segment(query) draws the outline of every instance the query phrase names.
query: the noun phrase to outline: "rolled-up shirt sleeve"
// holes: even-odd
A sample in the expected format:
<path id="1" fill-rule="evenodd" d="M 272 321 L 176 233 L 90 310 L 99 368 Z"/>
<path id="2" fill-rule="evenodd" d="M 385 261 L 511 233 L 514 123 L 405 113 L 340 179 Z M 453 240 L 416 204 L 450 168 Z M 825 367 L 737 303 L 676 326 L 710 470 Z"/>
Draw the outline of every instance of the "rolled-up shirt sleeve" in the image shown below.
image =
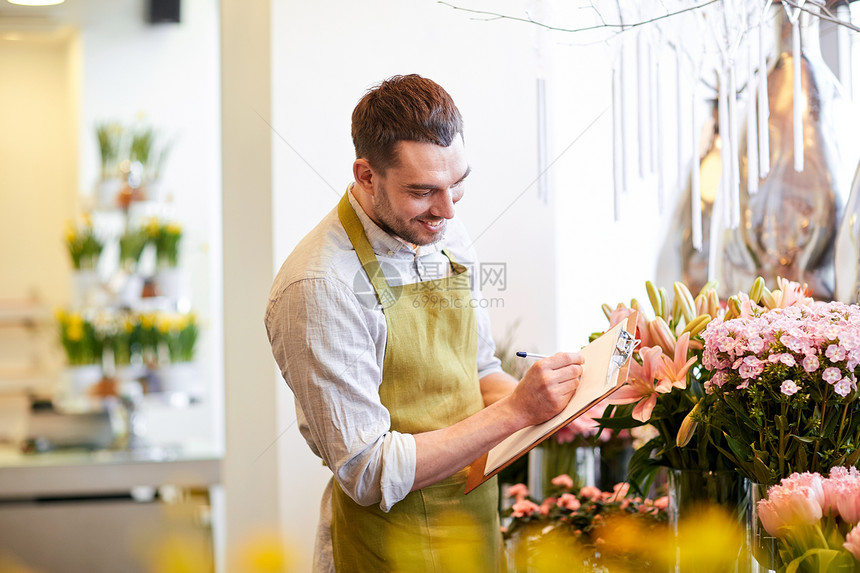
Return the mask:
<path id="1" fill-rule="evenodd" d="M 411 435 L 392 431 L 389 412 L 380 401 L 379 389 L 385 340 L 374 336 L 375 321 L 367 319 L 370 313 L 379 311 L 365 307 L 347 286 L 332 278 L 304 278 L 288 285 L 270 300 L 265 322 L 273 352 L 282 374 L 295 396 L 300 430 L 314 452 L 323 459 L 344 491 L 361 506 L 377 504 L 385 512 L 408 494 L 414 481 L 416 458 L 415 440 Z"/>

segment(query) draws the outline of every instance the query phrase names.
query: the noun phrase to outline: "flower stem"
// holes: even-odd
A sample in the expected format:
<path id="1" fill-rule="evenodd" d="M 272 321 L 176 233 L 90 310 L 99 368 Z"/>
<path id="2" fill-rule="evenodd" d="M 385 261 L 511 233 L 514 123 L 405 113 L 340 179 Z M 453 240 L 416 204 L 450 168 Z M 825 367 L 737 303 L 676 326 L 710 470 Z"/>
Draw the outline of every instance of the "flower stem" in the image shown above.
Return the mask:
<path id="1" fill-rule="evenodd" d="M 784 402 L 781 403 L 781 414 L 780 416 L 781 420 L 779 425 L 780 429 L 779 444 L 779 455 L 778 459 L 779 467 L 779 475 L 784 477 L 785 451 L 785 432 L 782 420 L 786 420 L 787 408 L 787 404 Z"/>

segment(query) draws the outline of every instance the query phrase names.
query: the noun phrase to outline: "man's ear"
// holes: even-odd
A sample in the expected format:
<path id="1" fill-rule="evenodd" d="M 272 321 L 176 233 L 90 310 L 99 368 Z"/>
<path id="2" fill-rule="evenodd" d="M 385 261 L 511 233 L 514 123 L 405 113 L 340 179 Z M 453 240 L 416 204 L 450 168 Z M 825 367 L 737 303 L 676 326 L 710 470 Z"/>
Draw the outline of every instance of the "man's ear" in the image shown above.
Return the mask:
<path id="1" fill-rule="evenodd" d="M 374 194 L 374 178 L 378 176 L 373 170 L 368 161 L 362 157 L 355 160 L 353 167 L 353 173 L 356 184 L 366 193 L 372 197 Z"/>

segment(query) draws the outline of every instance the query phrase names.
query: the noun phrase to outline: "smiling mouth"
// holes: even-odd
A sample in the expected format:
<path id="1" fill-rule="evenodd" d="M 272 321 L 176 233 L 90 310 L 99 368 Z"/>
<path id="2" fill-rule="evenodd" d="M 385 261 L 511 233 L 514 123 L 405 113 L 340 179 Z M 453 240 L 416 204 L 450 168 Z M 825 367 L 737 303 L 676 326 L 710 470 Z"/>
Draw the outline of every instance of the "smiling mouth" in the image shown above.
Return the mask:
<path id="1" fill-rule="evenodd" d="M 445 222 L 445 218 L 435 221 L 431 221 L 423 220 L 419 221 L 427 228 L 432 231 L 438 231 L 444 228 Z"/>

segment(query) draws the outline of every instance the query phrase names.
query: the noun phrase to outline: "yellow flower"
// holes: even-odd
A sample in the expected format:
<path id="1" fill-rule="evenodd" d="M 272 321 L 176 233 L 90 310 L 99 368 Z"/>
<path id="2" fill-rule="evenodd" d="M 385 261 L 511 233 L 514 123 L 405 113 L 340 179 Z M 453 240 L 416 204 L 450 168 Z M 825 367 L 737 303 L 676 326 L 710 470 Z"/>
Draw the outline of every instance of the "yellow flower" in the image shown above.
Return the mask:
<path id="1" fill-rule="evenodd" d="M 82 324 L 75 324 L 73 323 L 68 325 L 66 332 L 67 332 L 67 337 L 72 341 L 82 341 L 84 334 L 84 332 Z"/>
<path id="2" fill-rule="evenodd" d="M 165 315 L 159 315 L 156 319 L 156 326 L 159 331 L 164 334 L 167 334 L 171 329 L 173 322 L 169 316 Z"/>
<path id="3" fill-rule="evenodd" d="M 167 234 L 175 235 L 177 236 L 182 234 L 182 228 L 180 224 L 173 222 L 165 224 L 164 229 Z"/>
<path id="4" fill-rule="evenodd" d="M 140 323 L 142 327 L 147 330 L 152 329 L 155 324 L 156 318 L 155 314 L 141 314 L 140 317 Z"/>
<path id="5" fill-rule="evenodd" d="M 158 220 L 154 218 L 152 218 L 147 221 L 143 227 L 146 233 L 150 237 L 154 237 L 158 235 L 160 227 Z"/>
<path id="6" fill-rule="evenodd" d="M 70 243 L 74 242 L 77 238 L 77 230 L 71 222 L 67 222 L 65 231 L 65 235 L 66 241 Z"/>

